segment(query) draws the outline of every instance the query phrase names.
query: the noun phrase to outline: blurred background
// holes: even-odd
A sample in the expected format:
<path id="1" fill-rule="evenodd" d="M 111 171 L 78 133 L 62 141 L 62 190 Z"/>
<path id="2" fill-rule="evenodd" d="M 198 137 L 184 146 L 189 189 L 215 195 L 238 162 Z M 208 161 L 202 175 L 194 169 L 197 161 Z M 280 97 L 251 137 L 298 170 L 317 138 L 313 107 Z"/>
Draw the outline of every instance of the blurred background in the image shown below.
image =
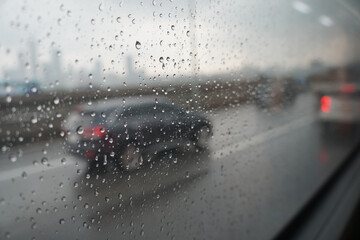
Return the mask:
<path id="1" fill-rule="evenodd" d="M 167 0 L 139 1 L 42 1 L 31 2 L 18 0 L 0 2 L 0 141 L 0 238 L 21 239 L 76 239 L 91 238 L 117 239 L 120 235 L 124 238 L 196 238 L 215 239 L 220 238 L 261 239 L 274 237 L 357 147 L 359 138 L 360 100 L 360 45 L 360 5 L 356 0 L 306 1 L 214 1 L 210 0 L 188 1 Z M 79 104 L 91 109 L 97 102 L 117 99 L 121 102 L 131 98 L 155 100 L 161 96 L 188 113 L 201 113 L 211 120 L 213 130 L 209 146 L 205 151 L 165 151 L 152 162 L 133 172 L 101 173 L 88 172 L 88 166 L 92 160 L 69 152 L 66 145 L 67 131 L 62 128 L 64 121 Z"/>

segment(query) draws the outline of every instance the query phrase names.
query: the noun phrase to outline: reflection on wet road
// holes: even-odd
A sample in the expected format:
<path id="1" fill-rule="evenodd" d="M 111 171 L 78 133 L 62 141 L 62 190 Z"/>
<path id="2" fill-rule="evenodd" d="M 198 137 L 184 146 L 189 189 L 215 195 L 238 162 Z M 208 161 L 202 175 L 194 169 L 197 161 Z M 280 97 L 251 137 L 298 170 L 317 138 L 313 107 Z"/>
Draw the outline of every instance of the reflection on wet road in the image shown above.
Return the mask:
<path id="1" fill-rule="evenodd" d="M 158 156 L 156 160 L 147 164 L 141 169 L 135 172 L 103 173 L 91 173 L 87 171 L 87 163 L 79 157 L 67 154 L 63 147 L 63 141 L 56 140 L 14 148 L 10 154 L 15 154 L 18 158 L 16 162 L 9 161 L 9 152 L 1 154 L 0 194 L 1 230 L 2 236 L 8 234 L 15 239 L 74 239 L 81 238 L 102 239 L 137 238 L 171 239 L 180 236 L 184 239 L 192 238 L 213 239 L 225 238 L 262 239 L 272 236 L 288 221 L 334 170 L 355 143 L 354 132 L 349 130 L 340 141 L 333 142 L 324 137 L 314 116 L 313 99 L 308 95 L 301 95 L 292 107 L 268 112 L 260 110 L 251 105 L 225 110 L 220 110 L 210 114 L 214 127 L 214 134 L 208 151 L 171 151 Z"/>

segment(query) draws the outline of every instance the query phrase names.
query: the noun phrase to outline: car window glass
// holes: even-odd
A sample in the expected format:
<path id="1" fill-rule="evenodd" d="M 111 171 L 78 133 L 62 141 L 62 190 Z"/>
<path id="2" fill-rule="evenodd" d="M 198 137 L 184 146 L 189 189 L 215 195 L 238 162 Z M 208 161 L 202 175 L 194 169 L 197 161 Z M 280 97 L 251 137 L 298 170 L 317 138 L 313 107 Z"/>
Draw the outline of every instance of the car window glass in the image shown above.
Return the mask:
<path id="1" fill-rule="evenodd" d="M 0 8 L 0 239 L 271 239 L 294 219 L 299 212 L 337 172 L 360 144 L 360 2 L 356 0 L 114 0 L 35 0 L 1 0 Z"/>

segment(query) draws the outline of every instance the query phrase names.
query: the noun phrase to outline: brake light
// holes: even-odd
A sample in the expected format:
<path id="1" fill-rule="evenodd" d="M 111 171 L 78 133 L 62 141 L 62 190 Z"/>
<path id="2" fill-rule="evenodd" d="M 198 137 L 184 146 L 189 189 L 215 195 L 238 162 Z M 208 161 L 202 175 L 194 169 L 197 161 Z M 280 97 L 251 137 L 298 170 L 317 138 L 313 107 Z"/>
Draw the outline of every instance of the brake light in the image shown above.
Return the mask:
<path id="1" fill-rule="evenodd" d="M 331 97 L 327 96 L 323 96 L 320 101 L 321 105 L 321 111 L 325 113 L 329 113 L 330 112 L 332 100 Z"/>
<path id="2" fill-rule="evenodd" d="M 81 134 L 84 138 L 88 138 L 99 139 L 105 136 L 106 132 L 106 128 L 102 126 L 94 126 L 96 127 L 89 128 L 85 128 L 83 134 Z"/>
<path id="3" fill-rule="evenodd" d="M 86 158 L 90 158 L 90 159 L 95 157 L 95 153 L 96 154 L 94 150 L 86 150 L 84 154 Z"/>

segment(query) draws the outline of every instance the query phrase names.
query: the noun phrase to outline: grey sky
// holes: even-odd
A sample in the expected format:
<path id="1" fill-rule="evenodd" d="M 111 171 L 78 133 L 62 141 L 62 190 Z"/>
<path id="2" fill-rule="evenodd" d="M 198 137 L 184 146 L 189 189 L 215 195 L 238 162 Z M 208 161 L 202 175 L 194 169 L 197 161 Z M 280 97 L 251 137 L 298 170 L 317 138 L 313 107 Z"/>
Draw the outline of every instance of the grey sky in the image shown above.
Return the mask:
<path id="1" fill-rule="evenodd" d="M 246 65 L 251 65 L 262 68 L 277 66 L 284 68 L 308 65 L 311 60 L 319 59 L 328 64 L 337 64 L 346 61 L 353 56 L 349 43 L 353 42 L 352 36 L 343 29 L 338 17 L 331 11 L 321 8 L 321 2 L 317 1 L 312 5 L 304 2 L 279 0 L 269 1 L 245 1 L 229 0 L 223 1 L 201 0 L 192 5 L 191 12 L 197 11 L 194 18 L 190 13 L 189 2 L 177 0 L 149 1 L 93 1 L 81 0 L 75 1 L 65 0 L 60 2 L 47 0 L 29 1 L 7 1 L 0 2 L 0 27 L 2 34 L 0 40 L 0 54 L 1 60 L 0 71 L 17 67 L 19 53 L 29 56 L 29 42 L 34 41 L 37 49 L 38 72 L 42 73 L 42 63 L 50 60 L 52 51 L 59 51 L 62 63 L 62 70 L 66 73 L 70 64 L 73 71 L 81 71 L 90 72 L 95 62 L 100 61 L 105 72 L 121 75 L 126 73 L 126 56 L 133 56 L 135 68 L 144 70 L 147 76 L 160 77 L 193 73 L 193 64 L 199 64 L 200 73 L 206 74 L 219 73 L 237 70 Z M 193 50 L 198 53 L 198 61 L 193 60 Z M 135 44 L 138 40 L 141 44 L 140 49 L 136 49 Z M 333 8 L 338 5 L 335 1 Z"/>

